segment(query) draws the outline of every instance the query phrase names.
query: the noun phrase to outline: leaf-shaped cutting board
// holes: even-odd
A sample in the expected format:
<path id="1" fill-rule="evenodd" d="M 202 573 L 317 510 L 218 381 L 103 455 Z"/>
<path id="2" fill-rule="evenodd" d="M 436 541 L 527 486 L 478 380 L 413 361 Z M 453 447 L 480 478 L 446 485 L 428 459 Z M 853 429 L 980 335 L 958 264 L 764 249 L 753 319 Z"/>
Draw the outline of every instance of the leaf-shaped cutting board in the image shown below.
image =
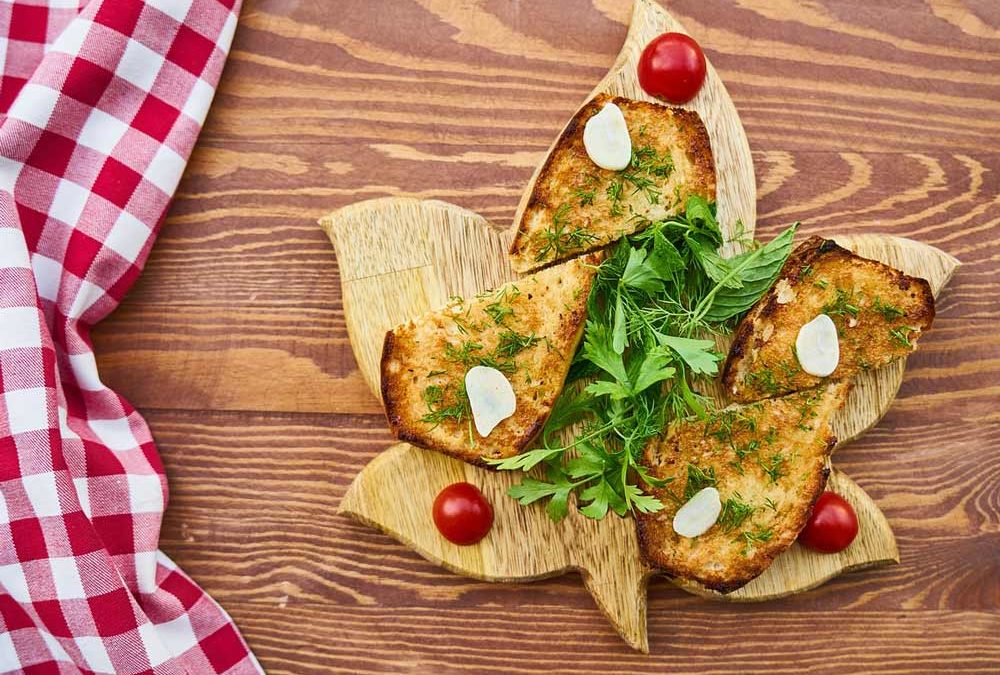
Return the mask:
<path id="1" fill-rule="evenodd" d="M 646 652 L 646 584 L 653 571 L 640 561 L 633 523 L 612 516 L 598 523 L 580 516 L 574 508 L 560 524 L 551 523 L 540 506 L 520 507 L 504 493 L 519 476 L 490 472 L 432 452 L 399 443 L 379 455 L 358 475 L 341 504 L 342 511 L 399 539 L 428 558 L 458 573 L 490 581 L 527 581 L 579 569 L 589 591 L 624 640 L 634 648 Z M 337 249 L 347 324 L 355 355 L 370 389 L 379 397 L 379 362 L 385 331 L 408 319 L 445 304 L 450 295 L 469 296 L 514 278 L 505 254 L 510 238 L 470 211 L 443 202 L 388 198 L 351 205 L 320 220 Z M 861 521 L 861 531 L 854 544 L 841 554 L 821 555 L 793 546 L 758 579 L 724 599 L 738 601 L 766 600 L 811 588 L 844 571 L 897 561 L 895 539 L 883 515 L 869 497 L 843 473 L 832 472 L 830 486 L 854 504 Z M 755 182 L 749 149 L 737 113 L 710 63 L 704 88 L 688 106 L 698 111 L 708 128 L 717 168 L 719 215 L 725 229 L 740 221 L 751 235 L 755 221 Z M 479 545 L 455 547 L 437 534 L 430 517 L 431 502 L 442 487 L 461 479 L 478 485 L 495 506 L 496 518 L 493 530 Z M 945 284 L 958 262 L 934 248 L 899 238 L 866 235 L 838 237 L 840 244 L 929 280 L 935 293 Z M 647 99 L 635 80 L 635 64 L 645 43 L 663 31 L 684 29 L 651 0 L 636 0 L 628 36 L 614 67 L 594 91 Z M 875 424 L 889 405 L 902 381 L 903 363 L 860 378 L 845 411 L 835 424 L 842 443 Z M 686 583 L 684 589 L 708 596 L 722 597 Z M 387 494 L 405 494 L 407 499 L 387 499 Z"/>
<path id="2" fill-rule="evenodd" d="M 632 647 L 646 652 L 646 583 L 653 572 L 641 562 L 632 521 L 611 517 L 597 523 L 579 515 L 574 508 L 562 523 L 551 523 L 541 506 L 522 507 L 506 496 L 506 489 L 520 478 L 515 474 L 489 471 L 431 452 L 400 443 L 381 453 L 360 472 L 340 505 L 342 511 L 393 536 L 431 560 L 461 574 L 490 581 L 528 581 L 579 569 L 590 592 L 615 628 Z M 352 205 L 326 216 L 321 222 L 337 249 L 348 329 L 359 366 L 374 395 L 379 396 L 379 362 L 385 331 L 409 318 L 444 304 L 451 295 L 470 295 L 513 278 L 505 253 L 510 236 L 491 227 L 483 217 L 449 203 L 388 197 Z M 829 486 L 854 504 L 861 523 L 860 535 L 847 551 L 829 556 L 793 546 L 762 575 L 740 590 L 723 597 L 690 584 L 678 584 L 690 592 L 732 601 L 760 601 L 810 589 L 843 572 L 898 561 L 898 554 L 891 528 L 873 501 L 847 476 L 834 470 Z M 442 487 L 462 479 L 478 485 L 495 506 L 495 528 L 480 544 L 470 547 L 453 546 L 439 535 L 430 519 L 431 503 Z M 905 239 L 881 235 L 849 235 L 835 238 L 846 247 L 928 280 L 937 295 L 959 263 L 936 248 Z M 903 364 L 860 376 L 850 400 L 835 423 L 843 443 L 876 422 L 890 405 L 902 379 Z M 386 498 L 403 493 L 407 499 Z"/>

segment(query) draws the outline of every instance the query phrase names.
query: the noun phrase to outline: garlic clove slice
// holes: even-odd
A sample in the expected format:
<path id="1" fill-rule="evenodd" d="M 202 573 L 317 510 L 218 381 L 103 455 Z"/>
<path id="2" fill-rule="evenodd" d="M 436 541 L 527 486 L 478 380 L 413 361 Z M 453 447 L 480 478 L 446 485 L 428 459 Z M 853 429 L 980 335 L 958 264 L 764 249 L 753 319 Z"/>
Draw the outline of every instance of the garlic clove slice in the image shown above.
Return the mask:
<path id="1" fill-rule="evenodd" d="M 673 530 L 681 536 L 690 538 L 700 536 L 715 524 L 721 514 L 722 506 L 720 495 L 717 489 L 713 487 L 706 487 L 695 494 L 683 505 L 677 511 L 673 520 Z"/>
<path id="2" fill-rule="evenodd" d="M 610 170 L 621 170 L 626 168 L 631 161 L 632 145 L 624 115 L 619 107 L 613 103 L 607 103 L 599 112 L 587 120 L 583 134 L 584 147 L 591 160 L 599 167 Z"/>
<path id="3" fill-rule="evenodd" d="M 513 415 L 516 409 L 516 398 L 511 383 L 502 372 L 494 368 L 483 366 L 475 366 L 467 372 L 465 379 L 466 392 L 469 400 L 474 423 L 480 436 L 487 437 L 503 421 Z"/>
<path id="4" fill-rule="evenodd" d="M 818 377 L 825 377 L 831 375 L 838 366 L 840 356 L 838 331 L 833 321 L 827 314 L 820 314 L 800 328 L 796 339 L 795 348 L 798 361 L 805 372 Z"/>

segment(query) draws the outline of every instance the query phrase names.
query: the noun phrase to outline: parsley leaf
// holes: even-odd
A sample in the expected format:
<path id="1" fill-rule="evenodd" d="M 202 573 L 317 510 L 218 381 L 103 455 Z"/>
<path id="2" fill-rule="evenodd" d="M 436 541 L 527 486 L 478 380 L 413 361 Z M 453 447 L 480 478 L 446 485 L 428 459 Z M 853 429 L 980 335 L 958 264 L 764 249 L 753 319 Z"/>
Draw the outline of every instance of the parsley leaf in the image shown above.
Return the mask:
<path id="1" fill-rule="evenodd" d="M 609 374 L 617 380 L 628 383 L 628 378 L 621 353 L 614 350 L 611 344 L 609 333 L 607 326 L 592 320 L 587 321 L 583 352 L 583 357 Z"/>
<path id="2" fill-rule="evenodd" d="M 687 197 L 685 213 L 644 225 L 640 232 L 623 238 L 600 265 L 588 298 L 588 316 L 581 345 L 571 364 L 567 386 L 559 397 L 541 434 L 542 447 L 508 459 L 489 462 L 498 468 L 527 471 L 545 464 L 546 480 L 528 476 L 508 493 L 524 504 L 548 499 L 547 512 L 556 521 L 568 512 L 570 495 L 576 493 L 581 514 L 599 520 L 609 513 L 654 512 L 664 507 L 656 495 L 643 493 L 643 487 L 664 488 L 670 481 L 656 478 L 641 463 L 643 450 L 652 438 L 663 433 L 669 421 L 696 414 L 703 417 L 711 402 L 697 393 L 691 381 L 716 375 L 722 358 L 706 335 L 731 330 L 740 316 L 774 283 L 791 249 L 795 225 L 768 244 L 724 260 L 716 251 L 724 243 L 713 205 L 698 196 Z M 690 465 L 682 493 L 666 492 L 674 501 L 716 481 L 713 471 Z M 646 190 L 634 174 L 620 176 L 613 193 L 620 196 L 622 189 Z M 454 348 L 456 360 L 482 360 L 475 343 Z M 746 509 L 733 500 L 727 518 L 742 523 Z M 658 166 L 659 158 L 638 150 L 634 162 Z M 534 335 L 518 336 L 509 342 L 512 351 Z M 609 187 L 609 199 L 620 208 Z M 781 470 L 775 461 L 766 468 Z"/>
<path id="3" fill-rule="evenodd" d="M 657 341 L 662 345 L 668 347 L 684 361 L 694 374 L 716 375 L 718 371 L 718 362 L 722 359 L 722 355 L 714 351 L 715 343 L 711 340 L 693 339 L 676 336 L 657 334 Z"/>

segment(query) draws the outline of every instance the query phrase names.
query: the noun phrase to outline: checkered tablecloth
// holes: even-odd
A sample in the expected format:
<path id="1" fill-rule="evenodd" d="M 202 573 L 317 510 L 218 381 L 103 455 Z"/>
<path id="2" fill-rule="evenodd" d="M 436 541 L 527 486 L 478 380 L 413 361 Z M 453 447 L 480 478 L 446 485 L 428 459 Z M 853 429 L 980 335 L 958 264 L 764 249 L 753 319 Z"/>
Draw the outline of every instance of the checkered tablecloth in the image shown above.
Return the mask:
<path id="1" fill-rule="evenodd" d="M 259 667 L 228 615 L 157 548 L 167 493 L 164 473 L 149 427 L 127 401 L 101 383 L 89 335 L 92 326 L 114 309 L 139 275 L 209 108 L 236 26 L 240 0 L 6 0 L 0 6 L 0 268 L 0 672 L 55 673 L 259 673 Z"/>

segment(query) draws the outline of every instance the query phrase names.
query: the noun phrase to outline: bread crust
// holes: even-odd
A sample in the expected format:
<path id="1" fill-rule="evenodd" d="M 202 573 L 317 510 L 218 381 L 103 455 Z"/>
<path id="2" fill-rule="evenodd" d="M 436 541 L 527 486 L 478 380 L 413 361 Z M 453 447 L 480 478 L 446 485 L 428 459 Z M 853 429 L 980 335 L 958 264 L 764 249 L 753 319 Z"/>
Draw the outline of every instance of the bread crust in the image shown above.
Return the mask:
<path id="1" fill-rule="evenodd" d="M 638 231 L 647 222 L 673 215 L 683 210 L 687 195 L 695 194 L 714 202 L 716 191 L 714 162 L 707 130 L 696 112 L 649 102 L 600 94 L 581 108 L 564 129 L 538 174 L 533 191 L 524 208 L 509 252 L 514 269 L 523 272 L 552 264 L 571 256 L 603 247 L 624 235 Z M 612 202 L 606 191 L 618 172 L 602 169 L 591 161 L 582 142 L 585 123 L 609 101 L 621 107 L 629 127 L 634 149 L 650 147 L 663 158 L 668 152 L 674 168 L 668 176 L 649 176 L 656 185 L 658 203 L 652 203 L 645 192 L 632 193 L 632 184 L 626 183 L 618 214 L 612 214 Z M 553 227 L 561 208 L 568 209 L 562 217 L 567 232 L 580 227 L 587 235 L 586 239 L 575 243 L 567 235 L 563 243 L 542 256 L 544 233 Z M 589 203 L 578 195 L 577 190 L 594 193 Z"/>
<path id="2" fill-rule="evenodd" d="M 541 430 L 561 390 L 585 326 L 589 293 L 602 254 L 596 253 L 548 269 L 463 302 L 455 302 L 393 329 L 385 335 L 381 360 L 381 393 L 389 427 L 397 439 L 440 452 L 479 466 L 489 466 L 485 460 L 510 457 L 528 449 Z M 434 410 L 463 405 L 462 392 L 465 374 L 473 364 L 504 368 L 517 400 L 515 415 L 501 422 L 485 439 L 475 431 L 467 405 L 459 418 L 426 419 Z M 534 340 L 509 359 L 496 357 L 506 333 Z M 428 403 L 428 391 L 437 388 L 442 398 L 437 404 Z M 499 308 L 493 315 L 488 312 L 489 307 Z"/>
<path id="3" fill-rule="evenodd" d="M 833 413 L 842 406 L 851 385 L 840 381 L 815 390 L 720 411 L 706 421 L 687 421 L 674 426 L 665 437 L 653 440 L 644 451 L 642 462 L 653 477 L 673 481 L 660 489 L 641 482 L 642 488 L 664 502 L 664 509 L 658 512 L 636 516 L 637 536 L 644 561 L 674 577 L 695 581 L 710 589 L 726 594 L 743 586 L 764 572 L 776 557 L 793 543 L 807 521 L 816 501 L 825 488 L 829 473 L 828 458 L 837 441 L 828 424 Z M 723 503 L 732 498 L 753 507 L 752 514 L 739 525 L 729 529 L 722 518 L 700 537 L 689 539 L 674 533 L 671 521 L 684 500 L 689 464 L 703 471 L 713 471 Z M 743 540 L 743 533 L 771 533 L 766 541 Z M 796 421 L 808 400 L 813 400 L 811 411 L 800 421 Z M 767 471 L 777 468 L 774 481 Z M 726 427 L 730 435 L 718 436 Z M 748 451 L 742 458 L 737 450 Z M 729 419 L 727 427 L 719 421 Z"/>
<path id="4" fill-rule="evenodd" d="M 827 239 L 813 236 L 798 246 L 788 258 L 774 286 L 760 298 L 738 325 L 722 375 L 723 388 L 735 401 L 746 402 L 815 387 L 832 380 L 852 377 L 861 371 L 875 369 L 904 357 L 916 348 L 917 340 L 932 325 L 935 314 L 934 298 L 927 280 L 907 275 L 883 263 L 858 256 Z M 840 331 L 840 364 L 829 378 L 816 377 L 802 371 L 793 349 L 799 328 L 820 313 L 829 313 Z M 897 336 L 905 337 L 909 345 Z"/>

